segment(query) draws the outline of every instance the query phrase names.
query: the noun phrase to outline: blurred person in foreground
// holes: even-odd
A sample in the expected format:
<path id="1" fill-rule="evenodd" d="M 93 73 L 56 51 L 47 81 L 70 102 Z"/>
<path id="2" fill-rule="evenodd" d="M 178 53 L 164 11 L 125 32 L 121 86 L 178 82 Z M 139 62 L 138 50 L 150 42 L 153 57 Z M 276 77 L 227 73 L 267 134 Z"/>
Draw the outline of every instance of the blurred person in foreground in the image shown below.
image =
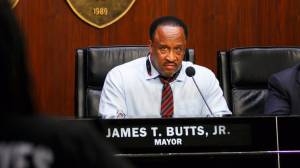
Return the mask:
<path id="1" fill-rule="evenodd" d="M 212 71 L 204 67 L 183 60 L 185 55 L 188 35 L 188 29 L 183 21 L 173 16 L 163 16 L 153 21 L 149 29 L 149 55 L 132 61 L 116 67 L 110 71 L 107 75 L 101 95 L 99 107 L 99 114 L 104 118 L 165 118 L 200 117 L 220 117 L 232 114 L 228 108 L 218 81 Z M 197 90 L 197 86 L 189 76 L 193 76 L 202 94 Z"/>
<path id="2" fill-rule="evenodd" d="M 62 167 L 78 168 L 80 167 L 85 168 L 100 167 L 111 168 L 130 167 L 126 162 L 115 158 L 111 149 L 97 132 L 95 128 L 85 123 L 74 122 L 45 118 L 34 114 L 35 111 L 31 101 L 29 81 L 29 76 L 27 72 L 25 48 L 22 33 L 19 28 L 15 17 L 7 0 L 0 0 L 0 49 L 1 89 L 2 87 L 0 105 L 1 109 L 0 126 L 0 168 L 46 168 L 53 167 L 57 168 Z"/>

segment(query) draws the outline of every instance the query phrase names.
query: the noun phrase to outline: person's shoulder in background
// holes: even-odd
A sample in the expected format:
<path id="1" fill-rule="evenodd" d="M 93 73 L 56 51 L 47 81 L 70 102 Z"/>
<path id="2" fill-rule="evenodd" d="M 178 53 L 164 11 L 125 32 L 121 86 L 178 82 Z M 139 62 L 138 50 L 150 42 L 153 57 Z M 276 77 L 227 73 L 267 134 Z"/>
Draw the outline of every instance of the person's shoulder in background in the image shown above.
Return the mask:
<path id="1" fill-rule="evenodd" d="M 272 75 L 271 76 L 268 81 L 268 93 L 266 99 L 265 108 L 265 112 L 263 112 L 267 115 L 285 115 L 293 113 L 292 110 L 294 108 L 298 109 L 298 103 L 297 103 L 300 99 L 298 93 L 300 90 L 299 86 L 300 82 L 299 83 L 300 79 L 299 72 L 300 64 L 298 64 L 294 66 L 283 70 Z"/>
<path id="2" fill-rule="evenodd" d="M 276 80 L 275 79 L 280 81 L 284 83 L 288 83 L 293 82 L 299 78 L 300 76 L 297 76 L 299 71 L 300 71 L 300 64 L 298 64 L 294 66 L 283 70 L 274 74 L 273 73 L 269 79 L 269 82 L 272 82 L 272 80 Z"/>

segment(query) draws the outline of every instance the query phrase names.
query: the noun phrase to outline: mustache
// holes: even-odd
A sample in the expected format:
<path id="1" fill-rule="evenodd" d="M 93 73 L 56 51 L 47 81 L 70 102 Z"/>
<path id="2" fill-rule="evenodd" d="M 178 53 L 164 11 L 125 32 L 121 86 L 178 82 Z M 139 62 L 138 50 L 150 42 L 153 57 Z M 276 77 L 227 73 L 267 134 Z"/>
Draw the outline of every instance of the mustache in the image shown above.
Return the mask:
<path id="1" fill-rule="evenodd" d="M 173 61 L 166 61 L 162 64 L 165 65 L 173 65 L 177 66 L 179 64 L 177 62 Z"/>

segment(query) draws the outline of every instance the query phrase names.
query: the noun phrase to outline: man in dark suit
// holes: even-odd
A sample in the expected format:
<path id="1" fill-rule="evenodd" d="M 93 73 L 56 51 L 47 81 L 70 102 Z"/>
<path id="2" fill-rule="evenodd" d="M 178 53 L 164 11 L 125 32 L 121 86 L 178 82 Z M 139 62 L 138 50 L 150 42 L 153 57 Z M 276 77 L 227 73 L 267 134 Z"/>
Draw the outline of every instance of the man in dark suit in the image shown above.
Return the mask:
<path id="1" fill-rule="evenodd" d="M 272 75 L 269 80 L 269 91 L 265 106 L 265 114 L 270 115 L 299 115 L 300 113 L 300 64 L 297 65 Z"/>

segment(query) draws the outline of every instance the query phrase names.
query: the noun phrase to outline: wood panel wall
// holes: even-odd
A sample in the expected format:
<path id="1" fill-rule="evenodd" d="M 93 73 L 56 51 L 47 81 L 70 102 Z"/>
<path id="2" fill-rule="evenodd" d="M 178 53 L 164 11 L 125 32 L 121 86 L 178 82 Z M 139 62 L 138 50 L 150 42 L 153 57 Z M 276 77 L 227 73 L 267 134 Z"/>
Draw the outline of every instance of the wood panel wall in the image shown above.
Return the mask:
<path id="1" fill-rule="evenodd" d="M 189 27 L 190 34 L 188 43 L 188 47 L 195 48 L 196 52 L 196 63 L 207 67 L 216 72 L 216 51 L 234 47 L 249 46 L 274 45 L 290 45 L 295 46 L 300 45 L 300 0 L 137 0 L 131 9 L 125 16 L 115 23 L 103 29 L 97 29 L 80 20 L 72 11 L 65 0 L 20 0 L 15 10 L 26 36 L 29 56 L 28 60 L 32 75 L 33 90 L 34 98 L 38 111 L 46 115 L 59 116 L 73 116 L 74 113 L 75 49 L 92 45 L 142 44 L 148 44 L 148 29 L 149 25 L 154 18 L 163 15 L 174 15 L 184 20 Z"/>

